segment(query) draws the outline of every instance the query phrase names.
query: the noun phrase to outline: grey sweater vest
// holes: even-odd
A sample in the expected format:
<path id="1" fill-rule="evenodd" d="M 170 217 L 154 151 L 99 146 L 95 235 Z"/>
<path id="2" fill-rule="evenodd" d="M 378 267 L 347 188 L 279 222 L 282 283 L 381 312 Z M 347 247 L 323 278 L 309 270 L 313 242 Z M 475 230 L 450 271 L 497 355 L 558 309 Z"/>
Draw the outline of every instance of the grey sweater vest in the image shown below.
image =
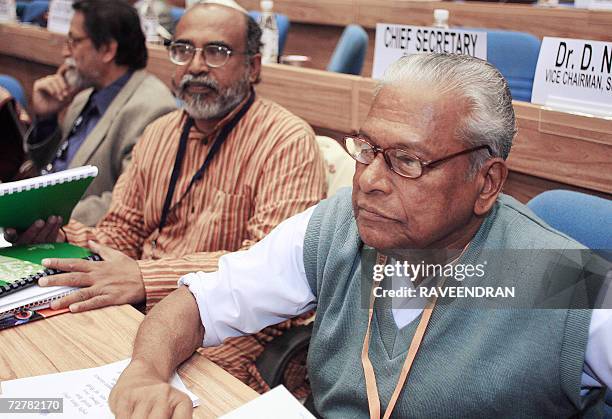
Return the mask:
<path id="1" fill-rule="evenodd" d="M 464 306 L 459 299 L 452 304 L 436 306 L 420 349 L 392 416 L 398 418 L 517 417 L 572 417 L 585 410 L 587 404 L 580 396 L 580 384 L 591 312 L 587 310 L 549 309 L 545 310 L 505 309 L 476 309 Z M 334 418 L 369 418 L 364 377 L 360 357 L 369 312 L 361 306 L 361 242 L 352 210 L 350 190 L 346 189 L 319 204 L 309 222 L 304 243 L 304 265 L 310 286 L 318 301 L 317 313 L 308 356 L 308 368 L 316 408 L 322 416 Z M 524 206 L 509 196 L 501 196 L 492 212 L 483 223 L 464 256 L 469 260 L 483 248 L 514 249 L 552 249 L 581 248 L 578 243 L 547 226 Z M 369 354 L 375 370 L 383 413 L 394 389 L 418 320 L 398 330 L 390 310 L 376 305 Z M 514 270 L 511 278 L 499 278 L 499 284 L 505 284 L 509 280 L 540 287 L 541 270 L 535 260 L 533 265 Z M 590 394 L 588 406 L 589 416 L 601 417 L 603 390 Z"/>

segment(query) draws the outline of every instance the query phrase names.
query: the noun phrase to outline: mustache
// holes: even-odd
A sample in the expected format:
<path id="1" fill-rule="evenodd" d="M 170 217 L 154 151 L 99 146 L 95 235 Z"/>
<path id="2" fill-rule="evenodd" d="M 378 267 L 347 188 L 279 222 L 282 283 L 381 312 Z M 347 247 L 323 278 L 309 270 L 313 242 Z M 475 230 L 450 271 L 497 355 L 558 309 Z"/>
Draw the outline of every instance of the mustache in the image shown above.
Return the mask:
<path id="1" fill-rule="evenodd" d="M 65 57 L 64 64 L 68 67 L 76 67 L 76 63 L 75 59 L 71 57 L 67 57 L 66 59 Z"/>
<path id="2" fill-rule="evenodd" d="M 190 74 L 187 74 L 182 77 L 178 87 L 181 92 L 188 88 L 190 86 L 202 86 L 210 89 L 216 92 L 220 91 L 219 90 L 219 84 L 214 80 L 206 76 L 194 76 Z"/>

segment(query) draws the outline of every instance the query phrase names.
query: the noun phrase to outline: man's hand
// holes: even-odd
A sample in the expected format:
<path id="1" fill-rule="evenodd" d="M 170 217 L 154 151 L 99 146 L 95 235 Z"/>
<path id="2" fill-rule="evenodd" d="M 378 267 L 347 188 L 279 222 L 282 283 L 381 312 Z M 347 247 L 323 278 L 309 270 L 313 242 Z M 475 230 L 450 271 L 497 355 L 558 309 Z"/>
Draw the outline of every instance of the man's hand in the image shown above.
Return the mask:
<path id="1" fill-rule="evenodd" d="M 186 419 L 192 417 L 193 410 L 192 403 L 187 395 L 169 385 L 154 368 L 136 360 L 132 360 L 128 367 L 124 370 L 111 392 L 109 398 L 109 407 L 117 419 L 131 418 L 135 419 L 160 418 Z"/>
<path id="2" fill-rule="evenodd" d="M 48 116 L 57 113 L 67 106 L 79 91 L 69 86 L 64 77 L 64 75 L 69 68 L 65 63 L 58 70 L 56 74 L 44 77 L 35 81 L 33 86 L 32 95 L 32 102 L 34 113 L 38 116 Z"/>
<path id="3" fill-rule="evenodd" d="M 139 303 L 145 299 L 145 289 L 140 270 L 136 261 L 118 251 L 91 241 L 88 246 L 94 253 L 98 253 L 104 260 L 95 262 L 81 259 L 43 259 L 42 264 L 46 267 L 65 271 L 66 273 L 41 278 L 38 283 L 41 286 L 66 286 L 81 287 L 81 289 L 51 303 L 51 309 L 57 309 L 68 307 L 73 312 L 80 312 L 112 305 L 131 304 Z"/>
<path id="4" fill-rule="evenodd" d="M 37 220 L 24 232 L 20 234 L 13 228 L 5 228 L 4 235 L 5 240 L 16 245 L 43 243 L 63 242 L 65 239 L 64 235 L 59 231 L 62 226 L 62 217 L 56 216 L 50 216 L 45 223 L 45 220 Z"/>

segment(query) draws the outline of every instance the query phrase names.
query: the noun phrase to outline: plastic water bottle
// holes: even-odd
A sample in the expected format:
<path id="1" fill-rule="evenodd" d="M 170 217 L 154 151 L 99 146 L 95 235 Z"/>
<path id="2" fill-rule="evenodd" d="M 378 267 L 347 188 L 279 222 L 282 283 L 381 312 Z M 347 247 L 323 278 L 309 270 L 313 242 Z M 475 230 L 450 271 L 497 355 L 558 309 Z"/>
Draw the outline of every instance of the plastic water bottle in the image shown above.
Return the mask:
<path id="1" fill-rule="evenodd" d="M 158 33 L 159 19 L 158 15 L 154 7 L 153 0 L 145 0 L 140 10 L 140 16 L 142 29 L 146 39 L 146 43 L 161 44 L 161 39 Z"/>
<path id="2" fill-rule="evenodd" d="M 16 4 L 14 0 L 0 0 L 0 22 L 16 22 L 17 19 L 16 14 Z"/>
<path id="3" fill-rule="evenodd" d="M 433 27 L 445 29 L 449 29 L 448 19 L 449 21 L 449 11 L 446 9 L 434 9 L 433 15 L 434 19 Z"/>
<path id="4" fill-rule="evenodd" d="M 263 45 L 261 51 L 262 59 L 262 63 L 278 63 L 279 41 L 279 34 L 275 16 L 273 10 L 273 0 L 263 0 L 260 2 L 261 14 L 259 25 L 262 31 L 261 41 Z"/>

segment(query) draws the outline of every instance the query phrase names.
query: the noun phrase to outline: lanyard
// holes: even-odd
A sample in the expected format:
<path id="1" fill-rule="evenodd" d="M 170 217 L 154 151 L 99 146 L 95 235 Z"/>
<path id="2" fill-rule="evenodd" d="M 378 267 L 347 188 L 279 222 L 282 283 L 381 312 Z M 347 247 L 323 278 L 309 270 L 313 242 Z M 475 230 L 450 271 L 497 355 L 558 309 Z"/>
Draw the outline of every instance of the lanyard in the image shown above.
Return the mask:
<path id="1" fill-rule="evenodd" d="M 158 236 L 167 223 L 168 217 L 171 211 L 179 205 L 191 189 L 194 184 L 198 182 L 230 133 L 250 108 L 254 101 L 255 97 L 254 91 L 251 91 L 249 98 L 245 104 L 240 110 L 223 128 L 213 143 L 209 152 L 201 166 L 193 176 L 188 186 L 185 191 L 175 204 L 171 207 L 172 200 L 182 165 L 185 155 L 189 133 L 195 121 L 189 116 L 183 128 L 175 161 L 163 207 L 159 225 L 158 226 Z M 156 247 L 156 240 L 153 240 L 153 247 Z"/>
<path id="2" fill-rule="evenodd" d="M 389 418 L 394 408 L 411 368 L 423 338 L 437 299 L 435 298 L 428 301 L 424 309 L 420 320 L 410 345 L 396 386 L 383 417 L 385 419 Z M 361 359 L 365 377 L 368 404 L 371 419 L 380 419 L 380 403 L 374 370 L 368 355 L 370 339 L 371 320 L 372 320 L 375 298 L 374 293 L 371 293 L 367 328 L 362 349 Z M 387 257 L 378 253 L 376 264 L 386 265 Z"/>
<path id="3" fill-rule="evenodd" d="M 395 388 L 383 417 L 383 419 L 388 419 L 391 415 L 410 371 L 417 353 L 420 347 L 432 314 L 437 300 L 437 296 L 429 299 L 421 315 L 421 318 L 407 352 L 407 354 Z M 374 370 L 368 355 L 369 350 L 371 323 L 374 307 L 375 295 L 371 291 L 367 328 L 364 339 L 361 356 L 362 365 L 364 370 L 367 397 L 370 415 L 370 419 L 380 419 L 380 402 Z M 380 265 L 385 265 L 387 260 L 386 256 L 378 253 L 376 263 Z M 469 245 L 469 242 L 457 257 L 450 262 L 455 263 L 463 254 Z"/>

